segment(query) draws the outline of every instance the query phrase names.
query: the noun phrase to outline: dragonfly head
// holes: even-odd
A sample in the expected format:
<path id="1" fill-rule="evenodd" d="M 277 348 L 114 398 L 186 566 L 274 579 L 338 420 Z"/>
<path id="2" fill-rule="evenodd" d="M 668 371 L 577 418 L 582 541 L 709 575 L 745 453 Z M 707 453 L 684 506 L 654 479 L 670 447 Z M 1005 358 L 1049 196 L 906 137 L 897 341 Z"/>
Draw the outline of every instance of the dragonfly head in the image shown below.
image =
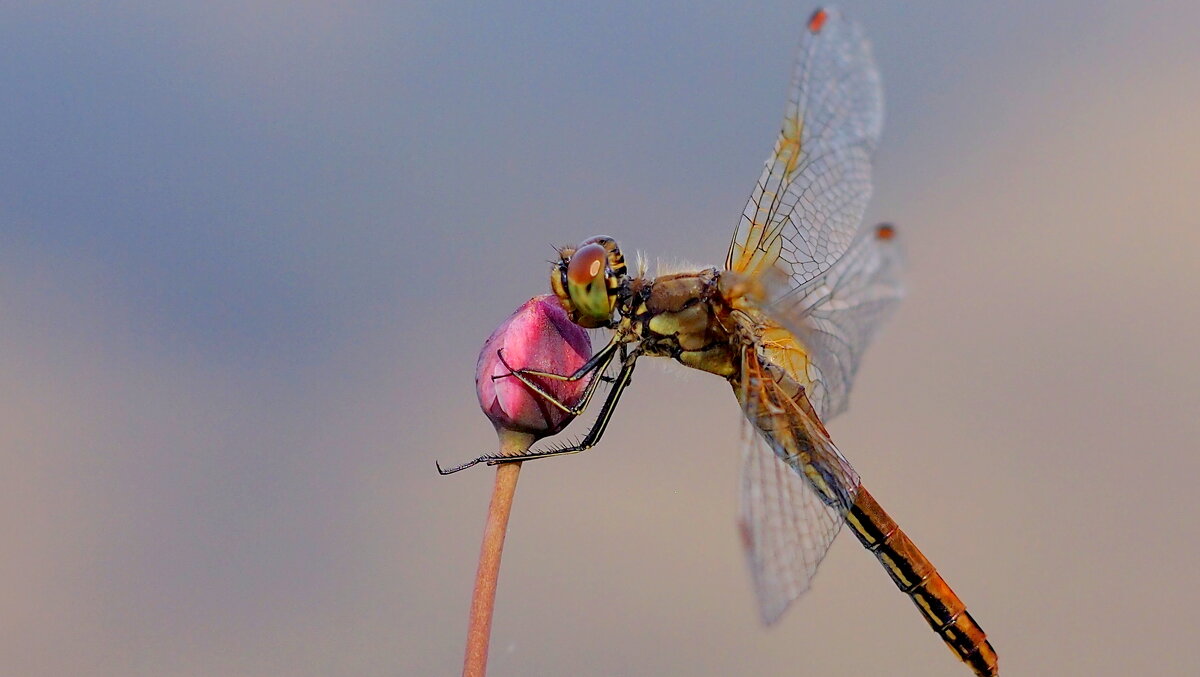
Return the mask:
<path id="1" fill-rule="evenodd" d="M 627 276 L 627 270 L 623 256 L 615 240 L 604 235 L 586 239 L 577 248 L 564 248 L 559 251 L 560 258 L 551 273 L 551 287 L 573 321 L 583 327 L 592 328 L 609 326 L 616 306 L 621 285 Z"/>

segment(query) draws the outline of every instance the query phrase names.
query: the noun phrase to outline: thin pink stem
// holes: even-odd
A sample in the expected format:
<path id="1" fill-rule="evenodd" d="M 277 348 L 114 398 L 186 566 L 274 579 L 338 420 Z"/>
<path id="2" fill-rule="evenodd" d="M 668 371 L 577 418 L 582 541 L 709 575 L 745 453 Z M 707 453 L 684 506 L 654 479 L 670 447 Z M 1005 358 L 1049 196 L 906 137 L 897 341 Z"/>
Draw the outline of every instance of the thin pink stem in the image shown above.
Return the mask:
<path id="1" fill-rule="evenodd" d="M 497 464 L 497 471 L 482 542 L 479 562 L 470 611 L 466 650 L 462 677 L 485 677 L 495 596 L 505 535 L 521 464 L 521 462 Z M 504 453 L 517 453 L 528 450 L 534 438 L 527 434 L 501 430 L 500 435 L 500 450 Z"/>

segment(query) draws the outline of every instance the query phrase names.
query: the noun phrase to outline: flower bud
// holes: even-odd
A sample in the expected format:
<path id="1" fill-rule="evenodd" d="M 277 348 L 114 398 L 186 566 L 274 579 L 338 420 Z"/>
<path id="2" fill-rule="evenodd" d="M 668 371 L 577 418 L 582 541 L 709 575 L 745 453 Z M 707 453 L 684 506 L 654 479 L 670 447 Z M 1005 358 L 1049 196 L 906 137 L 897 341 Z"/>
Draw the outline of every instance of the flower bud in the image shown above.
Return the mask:
<path id="1" fill-rule="evenodd" d="M 528 369 L 563 375 L 571 375 L 591 357 L 591 343 L 587 331 L 571 321 L 555 296 L 544 295 L 532 298 L 520 307 L 493 332 L 482 348 L 476 365 L 476 387 L 481 408 L 499 432 L 506 430 L 527 433 L 537 438 L 558 434 L 572 419 L 572 415 L 550 402 L 510 374 L 509 369 Z M 578 405 L 593 374 L 575 382 L 535 377 L 529 379 L 568 407 Z M 498 351 L 502 351 L 504 362 L 499 358 Z"/>

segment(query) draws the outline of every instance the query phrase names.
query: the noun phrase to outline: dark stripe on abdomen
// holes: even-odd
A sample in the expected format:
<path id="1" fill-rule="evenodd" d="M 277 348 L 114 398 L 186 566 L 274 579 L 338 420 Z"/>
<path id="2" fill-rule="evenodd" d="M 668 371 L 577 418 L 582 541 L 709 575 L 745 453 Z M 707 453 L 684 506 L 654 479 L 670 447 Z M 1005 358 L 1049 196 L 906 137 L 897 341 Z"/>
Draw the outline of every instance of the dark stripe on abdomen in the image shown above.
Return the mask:
<path id="1" fill-rule="evenodd" d="M 846 515 L 847 522 L 865 547 L 875 554 L 901 591 L 909 595 L 929 624 L 943 639 L 953 652 L 981 677 L 993 677 L 998 674 L 998 658 L 984 632 L 966 610 L 965 605 L 950 588 L 932 564 L 880 506 L 866 489 L 860 486 L 855 496 L 855 502 Z"/>

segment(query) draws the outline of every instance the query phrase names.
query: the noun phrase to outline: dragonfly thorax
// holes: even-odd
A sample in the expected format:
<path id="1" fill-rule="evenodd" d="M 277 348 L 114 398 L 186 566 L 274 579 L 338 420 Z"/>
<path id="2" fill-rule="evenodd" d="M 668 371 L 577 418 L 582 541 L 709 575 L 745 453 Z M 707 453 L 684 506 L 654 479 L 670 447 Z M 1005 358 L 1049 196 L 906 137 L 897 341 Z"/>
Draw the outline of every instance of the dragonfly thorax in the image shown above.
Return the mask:
<path id="1" fill-rule="evenodd" d="M 738 340 L 730 318 L 731 306 L 722 272 L 710 268 L 701 271 L 663 275 L 653 279 L 635 279 L 629 284 L 627 297 L 619 309 L 622 316 L 617 332 L 639 339 L 641 352 L 646 355 L 672 358 L 687 366 L 730 378 L 738 375 Z"/>

